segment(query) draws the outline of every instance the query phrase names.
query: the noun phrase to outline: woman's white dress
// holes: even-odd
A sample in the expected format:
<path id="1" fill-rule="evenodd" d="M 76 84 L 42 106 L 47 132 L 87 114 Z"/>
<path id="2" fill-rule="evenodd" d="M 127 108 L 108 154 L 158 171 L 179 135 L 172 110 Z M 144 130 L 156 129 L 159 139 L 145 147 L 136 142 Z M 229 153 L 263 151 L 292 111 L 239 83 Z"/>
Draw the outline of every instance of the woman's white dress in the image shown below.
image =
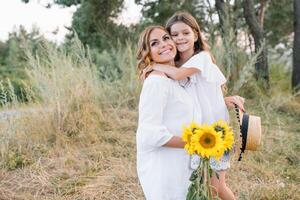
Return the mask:
<path id="1" fill-rule="evenodd" d="M 147 200 L 185 200 L 190 182 L 188 181 L 193 169 L 189 168 L 190 161 L 190 157 L 184 149 L 165 147 L 162 146 L 175 135 L 180 137 L 182 133 L 182 128 L 184 124 L 189 124 L 193 119 L 193 102 L 191 98 L 184 89 L 180 86 L 178 82 L 162 76 L 156 75 L 150 75 L 144 82 L 140 97 L 139 108 L 139 118 L 136 141 L 137 143 L 137 167 L 138 177 Z"/>
<path id="2" fill-rule="evenodd" d="M 180 81 L 181 85 L 183 85 L 188 93 L 192 96 L 195 104 L 195 121 L 202 124 L 204 123 L 211 124 L 219 120 L 223 120 L 229 122 L 229 116 L 222 92 L 221 85 L 225 83 L 226 79 L 223 74 L 220 70 L 218 66 L 213 63 L 209 52 L 205 51 L 201 51 L 193 56 L 185 63 L 180 67 L 191 68 L 195 68 L 199 70 L 199 72 L 192 75 L 189 80 Z M 215 170 L 222 170 L 226 169 L 230 167 L 229 154 L 225 153 L 223 157 L 217 162 L 213 157 L 210 161 L 211 167 Z M 197 158 L 193 156 L 192 163 L 194 169 L 197 164 Z"/>

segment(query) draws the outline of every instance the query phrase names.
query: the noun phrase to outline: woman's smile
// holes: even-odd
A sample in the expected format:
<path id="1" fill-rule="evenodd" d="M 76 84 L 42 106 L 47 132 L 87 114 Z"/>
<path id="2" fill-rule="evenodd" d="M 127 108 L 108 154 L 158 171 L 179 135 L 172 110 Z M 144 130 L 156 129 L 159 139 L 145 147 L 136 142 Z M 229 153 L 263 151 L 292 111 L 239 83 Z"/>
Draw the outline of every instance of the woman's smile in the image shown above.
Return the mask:
<path id="1" fill-rule="evenodd" d="M 159 55 L 162 55 L 167 54 L 171 52 L 173 48 L 171 47 L 166 49 L 165 49 L 160 52 Z"/>

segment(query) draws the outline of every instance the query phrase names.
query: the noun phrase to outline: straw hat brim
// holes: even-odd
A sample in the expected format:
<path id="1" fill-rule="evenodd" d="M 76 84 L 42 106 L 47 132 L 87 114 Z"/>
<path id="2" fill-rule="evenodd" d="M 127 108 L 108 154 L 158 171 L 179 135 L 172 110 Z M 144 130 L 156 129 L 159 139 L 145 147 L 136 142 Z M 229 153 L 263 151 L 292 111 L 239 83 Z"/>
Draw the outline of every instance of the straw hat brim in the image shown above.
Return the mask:
<path id="1" fill-rule="evenodd" d="M 241 117 L 240 124 L 241 128 L 242 140 L 245 140 L 245 150 L 249 150 L 254 151 L 258 149 L 260 145 L 261 141 L 261 118 L 257 116 L 251 115 L 246 114 L 240 111 L 240 119 Z"/>

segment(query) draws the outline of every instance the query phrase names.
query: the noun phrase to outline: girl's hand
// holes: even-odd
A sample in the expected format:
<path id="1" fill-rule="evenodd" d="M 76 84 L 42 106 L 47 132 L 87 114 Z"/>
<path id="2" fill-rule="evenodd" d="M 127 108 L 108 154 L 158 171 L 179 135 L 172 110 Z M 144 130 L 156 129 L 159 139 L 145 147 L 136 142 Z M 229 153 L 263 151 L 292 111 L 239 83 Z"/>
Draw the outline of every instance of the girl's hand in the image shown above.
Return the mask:
<path id="1" fill-rule="evenodd" d="M 141 77 L 142 81 L 143 81 L 148 77 L 149 73 L 153 71 L 153 67 L 154 66 L 150 65 L 148 66 L 144 69 L 143 69 Z"/>
<path id="2" fill-rule="evenodd" d="M 234 108 L 235 104 L 237 105 L 239 109 L 240 109 L 244 112 L 245 112 L 244 105 L 245 99 L 242 97 L 235 95 L 237 96 L 233 96 L 225 97 L 224 99 L 225 103 L 228 108 Z"/>

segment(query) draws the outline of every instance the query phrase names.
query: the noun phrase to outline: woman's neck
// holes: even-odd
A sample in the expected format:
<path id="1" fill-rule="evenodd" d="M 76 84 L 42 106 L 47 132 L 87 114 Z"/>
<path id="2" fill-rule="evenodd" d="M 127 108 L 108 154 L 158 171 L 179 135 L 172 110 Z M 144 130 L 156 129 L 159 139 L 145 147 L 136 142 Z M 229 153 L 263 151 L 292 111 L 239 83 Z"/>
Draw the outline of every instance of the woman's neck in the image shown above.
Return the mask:
<path id="1" fill-rule="evenodd" d="M 182 52 L 179 53 L 180 56 L 179 63 L 183 64 L 184 63 L 191 57 L 192 57 L 194 53 L 194 49 L 192 48 L 186 51 Z"/>

